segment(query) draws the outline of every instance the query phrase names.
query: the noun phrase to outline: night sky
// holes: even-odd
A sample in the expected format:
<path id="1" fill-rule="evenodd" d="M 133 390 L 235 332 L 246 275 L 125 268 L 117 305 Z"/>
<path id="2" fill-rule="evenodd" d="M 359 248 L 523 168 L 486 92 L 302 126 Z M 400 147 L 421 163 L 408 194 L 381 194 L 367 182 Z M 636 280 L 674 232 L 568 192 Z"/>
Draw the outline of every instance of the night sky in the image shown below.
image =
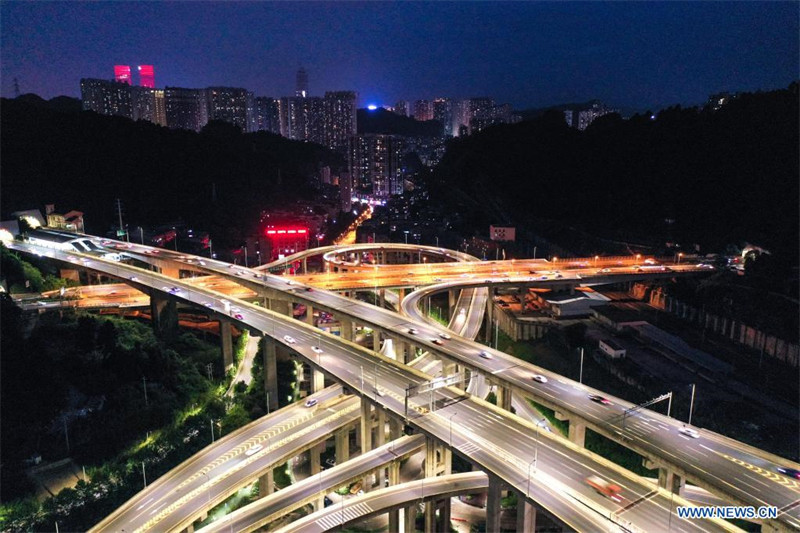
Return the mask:
<path id="1" fill-rule="evenodd" d="M 113 64 L 154 64 L 157 86 L 204 87 L 214 85 L 246 87 L 259 96 L 293 95 L 296 69 L 302 64 L 308 72 L 310 95 L 322 95 L 325 90 L 357 90 L 360 104 L 393 105 L 398 99 L 487 96 L 521 109 L 597 98 L 623 109 L 654 109 L 673 104 L 699 104 L 713 92 L 782 88 L 798 77 L 798 2 L 567 3 L 433 3 L 411 2 L 392 3 L 140 2 L 1 2 L 0 12 L 2 96 L 13 97 L 13 78 L 18 77 L 21 93 L 34 92 L 48 99 L 61 94 L 78 97 L 80 77 L 113 78 Z"/>

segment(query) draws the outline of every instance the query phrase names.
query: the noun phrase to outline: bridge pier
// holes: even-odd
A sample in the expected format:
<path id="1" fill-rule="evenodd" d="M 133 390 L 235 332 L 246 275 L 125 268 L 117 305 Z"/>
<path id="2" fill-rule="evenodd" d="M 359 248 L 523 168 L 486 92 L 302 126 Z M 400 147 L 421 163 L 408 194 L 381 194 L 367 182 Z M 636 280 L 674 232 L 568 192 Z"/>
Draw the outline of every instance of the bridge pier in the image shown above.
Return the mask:
<path id="1" fill-rule="evenodd" d="M 302 270 L 303 274 L 307 274 L 308 269 L 307 264 L 307 258 L 303 258 L 302 261 Z"/>
<path id="2" fill-rule="evenodd" d="M 450 448 L 432 439 L 428 438 L 426 441 L 425 478 L 451 474 L 451 452 Z M 425 533 L 431 533 L 441 531 L 449 531 L 450 511 L 450 497 L 425 502 Z M 439 509 L 439 519 L 437 525 L 436 514 L 436 509 Z"/>
<path id="3" fill-rule="evenodd" d="M 379 295 L 378 293 L 379 299 L 379 306 L 382 310 L 386 307 L 385 290 L 385 289 L 381 288 L 383 289 L 379 289 Z"/>
<path id="4" fill-rule="evenodd" d="M 264 384 L 268 402 L 272 401 L 275 409 L 279 408 L 278 399 L 277 362 L 277 343 L 265 333 L 263 333 L 263 343 L 262 352 L 264 375 Z"/>
<path id="5" fill-rule="evenodd" d="M 494 317 L 494 309 L 495 305 L 493 297 L 493 292 L 490 286 L 489 291 L 489 296 L 487 299 L 485 338 L 491 346 L 493 340 L 492 335 L 492 329 Z"/>
<path id="6" fill-rule="evenodd" d="M 516 529 L 517 533 L 534 533 L 536 526 L 536 515 L 537 517 L 536 507 L 531 503 L 525 500 L 525 495 L 518 492 L 517 495 L 517 522 Z"/>
<path id="7" fill-rule="evenodd" d="M 353 341 L 353 323 L 351 320 L 344 318 L 340 318 L 340 336 L 344 339 L 349 341 Z"/>
<path id="8" fill-rule="evenodd" d="M 150 301 L 151 321 L 155 334 L 159 336 L 168 331 L 176 331 L 178 327 L 178 319 L 175 299 L 158 295 L 154 293 L 150 295 Z"/>
<path id="9" fill-rule="evenodd" d="M 458 298 L 458 289 L 448 289 L 448 318 L 452 319 L 454 315 L 454 311 L 457 304 Z"/>
<path id="10" fill-rule="evenodd" d="M 313 447 L 309 450 L 310 458 L 310 476 L 319 475 L 321 468 L 321 455 L 325 450 L 325 441 Z M 315 512 L 324 509 L 324 494 L 320 494 L 317 500 L 312 504 Z"/>
<path id="11" fill-rule="evenodd" d="M 373 351 L 378 352 L 380 352 L 381 344 L 381 333 L 377 329 L 373 329 L 372 337 L 373 339 Z"/>
<path id="12" fill-rule="evenodd" d="M 585 447 L 585 440 L 586 424 L 574 419 L 570 419 L 569 422 L 568 435 L 568 439 L 573 443 L 581 447 Z"/>
<path id="13" fill-rule="evenodd" d="M 349 460 L 350 451 L 349 440 L 350 428 L 343 428 L 335 433 L 335 456 L 336 464 L 340 464 Z"/>
<path id="14" fill-rule="evenodd" d="M 274 473 L 272 469 L 271 469 L 259 478 L 259 499 L 272 494 L 275 492 L 274 479 Z"/>
<path id="15" fill-rule="evenodd" d="M 226 372 L 233 367 L 233 353 L 232 342 L 231 321 L 227 319 L 219 319 L 220 331 L 220 337 L 224 368 Z"/>
<path id="16" fill-rule="evenodd" d="M 512 392 L 510 388 L 498 384 L 495 388 L 496 403 L 498 407 L 504 410 L 509 411 L 511 410 L 512 396 Z"/>
<path id="17" fill-rule="evenodd" d="M 405 288 L 402 288 L 398 289 L 398 308 L 399 310 L 401 306 L 406 294 L 406 290 Z"/>
<path id="18" fill-rule="evenodd" d="M 403 520 L 404 524 L 403 531 L 405 533 L 415 533 L 416 529 L 415 525 L 418 508 L 416 503 L 409 506 L 404 509 L 404 515 Z"/>
<path id="19" fill-rule="evenodd" d="M 489 481 L 486 509 L 486 525 L 485 530 L 488 532 L 500 532 L 501 505 L 501 498 L 503 487 L 503 482 L 500 478 L 488 473 Z"/>
<path id="20" fill-rule="evenodd" d="M 320 370 L 311 366 L 311 392 L 314 393 L 320 392 L 324 387 L 324 373 Z"/>
<path id="21" fill-rule="evenodd" d="M 314 310 L 312 306 L 310 305 L 306 305 L 306 313 L 305 322 L 313 327 L 314 325 Z"/>
<path id="22" fill-rule="evenodd" d="M 682 494 L 685 487 L 685 479 L 677 474 L 671 469 L 663 467 L 659 467 L 658 476 L 658 486 L 664 488 L 673 493 L 680 496 Z"/>

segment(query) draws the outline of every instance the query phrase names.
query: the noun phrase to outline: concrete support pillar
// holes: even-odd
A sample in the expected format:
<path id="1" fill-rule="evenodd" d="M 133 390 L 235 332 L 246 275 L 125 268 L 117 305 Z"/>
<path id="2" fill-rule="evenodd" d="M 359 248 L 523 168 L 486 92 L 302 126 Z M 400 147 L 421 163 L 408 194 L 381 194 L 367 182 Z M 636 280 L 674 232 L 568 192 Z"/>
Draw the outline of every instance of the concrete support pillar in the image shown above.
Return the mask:
<path id="1" fill-rule="evenodd" d="M 517 522 L 516 531 L 519 533 L 534 533 L 536 525 L 536 509 L 534 505 L 524 499 L 524 495 L 520 493 L 517 493 Z"/>
<path id="2" fill-rule="evenodd" d="M 269 471 L 262 475 L 259 479 L 259 497 L 262 498 L 269 495 L 273 494 L 275 490 L 274 481 L 274 477 L 273 470 L 270 469 Z"/>
<path id="3" fill-rule="evenodd" d="M 377 329 L 373 329 L 373 351 L 378 352 L 380 351 L 381 345 L 381 334 Z"/>
<path id="4" fill-rule="evenodd" d="M 350 431 L 348 427 L 335 432 L 335 459 L 337 464 L 340 464 L 349 460 L 349 435 Z"/>
<path id="5" fill-rule="evenodd" d="M 437 527 L 436 531 L 441 532 L 449 532 L 451 523 L 451 500 L 449 497 L 439 501 L 439 515 L 437 523 Z"/>
<path id="6" fill-rule="evenodd" d="M 324 387 L 324 374 L 322 371 L 312 367 L 311 372 L 311 392 L 314 393 L 320 392 Z"/>
<path id="7" fill-rule="evenodd" d="M 493 339 L 493 332 L 494 308 L 495 306 L 493 296 L 493 292 L 491 288 L 489 288 L 489 296 L 487 300 L 486 320 L 485 337 L 489 342 L 491 346 Z"/>
<path id="8" fill-rule="evenodd" d="M 325 441 L 309 449 L 310 459 L 310 476 L 319 475 L 321 468 L 321 455 L 325 450 Z M 317 511 L 324 509 L 324 494 L 320 494 L 317 500 L 313 504 L 314 510 Z"/>
<path id="9" fill-rule="evenodd" d="M 451 318 L 453 317 L 458 298 L 458 290 L 454 289 L 450 289 L 448 292 L 448 317 Z"/>
<path id="10" fill-rule="evenodd" d="M 151 323 L 155 332 L 158 334 L 161 330 L 161 315 L 167 304 L 167 299 L 153 295 L 150 295 L 150 303 Z"/>
<path id="11" fill-rule="evenodd" d="M 360 438 L 361 453 L 363 454 L 372 450 L 372 432 L 371 403 L 362 397 L 361 402 L 360 434 Z"/>
<path id="12" fill-rule="evenodd" d="M 399 532 L 400 530 L 399 526 L 400 522 L 400 509 L 395 509 L 395 510 L 388 512 L 388 532 Z"/>
<path id="13" fill-rule="evenodd" d="M 386 440 L 385 436 L 386 418 L 386 412 L 385 408 L 376 405 L 377 419 L 377 429 L 374 444 L 375 448 L 376 447 L 382 446 Z"/>
<path id="14" fill-rule="evenodd" d="M 402 436 L 402 422 L 393 416 L 390 416 L 388 421 L 389 423 L 389 436 L 390 440 L 396 440 Z"/>
<path id="15" fill-rule="evenodd" d="M 379 307 L 383 309 L 384 308 L 386 307 L 385 302 L 385 289 L 379 289 Z"/>
<path id="16" fill-rule="evenodd" d="M 512 396 L 512 392 L 510 388 L 498 385 L 496 388 L 496 393 L 497 406 L 507 411 L 511 411 Z"/>
<path id="17" fill-rule="evenodd" d="M 584 448 L 586 425 L 585 427 L 585 423 L 578 421 L 574 419 L 570 419 L 569 424 L 568 437 L 570 441 L 579 446 Z"/>
<path id="18" fill-rule="evenodd" d="M 485 530 L 488 532 L 499 532 L 500 528 L 501 508 L 500 509 L 501 499 L 501 494 L 503 485 L 500 479 L 493 475 L 489 474 L 489 483 L 486 508 L 486 525 Z"/>
<path id="19" fill-rule="evenodd" d="M 220 336 L 224 367 L 226 371 L 232 367 L 233 367 L 233 352 L 232 343 L 231 322 L 226 319 L 220 319 Z"/>
<path id="20" fill-rule="evenodd" d="M 303 274 L 307 274 L 308 269 L 307 268 L 307 258 L 303 258 L 302 263 L 302 268 Z"/>
<path id="21" fill-rule="evenodd" d="M 344 318 L 340 318 L 340 334 L 343 339 L 351 341 L 353 340 L 353 324 L 351 320 Z"/>
<path id="22" fill-rule="evenodd" d="M 176 279 L 180 279 L 180 270 L 174 267 L 162 266 L 159 270 L 162 275 L 172 278 Z"/>
<path id="23" fill-rule="evenodd" d="M 403 516 L 404 527 L 403 529 L 404 533 L 414 533 L 417 513 L 417 505 L 415 504 L 404 509 L 404 518 Z"/>
<path id="24" fill-rule="evenodd" d="M 659 482 L 659 486 L 680 496 L 685 488 L 685 479 L 680 476 L 668 468 L 660 467 L 658 480 Z"/>
<path id="25" fill-rule="evenodd" d="M 314 311 L 312 306 L 311 305 L 307 305 L 305 321 L 308 325 L 314 326 Z"/>
<path id="26" fill-rule="evenodd" d="M 398 307 L 399 309 L 402 304 L 403 300 L 406 294 L 406 289 L 402 288 L 398 289 Z"/>
<path id="27" fill-rule="evenodd" d="M 262 338 L 266 339 L 264 343 L 262 352 L 264 373 L 264 384 L 270 408 L 276 410 L 279 408 L 278 400 L 277 369 L 277 353 L 275 341 L 271 339 L 264 333 Z"/>

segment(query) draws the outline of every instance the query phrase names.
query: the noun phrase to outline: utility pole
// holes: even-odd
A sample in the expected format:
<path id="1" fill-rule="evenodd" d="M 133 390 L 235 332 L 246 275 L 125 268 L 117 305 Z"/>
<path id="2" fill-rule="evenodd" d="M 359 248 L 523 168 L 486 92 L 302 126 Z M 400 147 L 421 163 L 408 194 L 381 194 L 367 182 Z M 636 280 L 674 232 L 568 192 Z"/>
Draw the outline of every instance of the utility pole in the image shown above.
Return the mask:
<path id="1" fill-rule="evenodd" d="M 692 383 L 692 391 L 690 405 L 688 424 L 691 425 L 691 421 L 693 412 L 693 405 L 695 394 L 695 390 L 696 384 Z"/>
<path id="2" fill-rule="evenodd" d="M 129 242 L 128 232 L 125 230 L 123 228 L 122 211 L 120 198 L 116 200 L 117 206 L 119 225 L 119 230 L 117 234 L 118 237 L 123 236 L 123 231 L 126 238 L 126 242 Z"/>
<path id="3" fill-rule="evenodd" d="M 17 98 L 21 95 L 19 85 L 18 78 L 14 77 L 13 82 L 14 92 L 15 98 Z"/>
<path id="4" fill-rule="evenodd" d="M 148 487 L 147 486 L 146 476 L 145 469 L 145 464 L 146 463 L 142 462 L 142 470 L 143 476 L 144 488 Z"/>
<path id="5" fill-rule="evenodd" d="M 145 402 L 147 408 L 148 406 L 148 400 L 146 386 L 146 378 L 147 377 L 143 376 L 143 387 Z"/>
<path id="6" fill-rule="evenodd" d="M 584 349 L 582 346 L 580 349 L 581 353 L 580 366 L 579 379 L 579 383 L 582 384 L 583 365 L 584 357 Z"/>

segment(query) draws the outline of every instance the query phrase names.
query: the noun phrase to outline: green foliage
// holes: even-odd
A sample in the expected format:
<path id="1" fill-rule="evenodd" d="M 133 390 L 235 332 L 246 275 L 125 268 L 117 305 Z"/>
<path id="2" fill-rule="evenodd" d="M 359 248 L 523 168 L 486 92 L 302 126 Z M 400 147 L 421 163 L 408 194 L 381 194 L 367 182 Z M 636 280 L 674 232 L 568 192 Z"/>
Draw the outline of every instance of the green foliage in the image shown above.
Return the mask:
<path id="1" fill-rule="evenodd" d="M 643 457 L 629 449 L 587 428 L 585 438 L 585 445 L 586 449 L 608 459 L 617 464 L 626 468 L 639 475 L 646 477 L 658 477 L 658 469 L 648 469 L 643 466 Z"/>
<path id="2" fill-rule="evenodd" d="M 557 429 L 564 437 L 568 436 L 568 422 L 557 419 L 554 411 L 530 399 L 526 400 L 547 419 L 551 426 Z"/>

